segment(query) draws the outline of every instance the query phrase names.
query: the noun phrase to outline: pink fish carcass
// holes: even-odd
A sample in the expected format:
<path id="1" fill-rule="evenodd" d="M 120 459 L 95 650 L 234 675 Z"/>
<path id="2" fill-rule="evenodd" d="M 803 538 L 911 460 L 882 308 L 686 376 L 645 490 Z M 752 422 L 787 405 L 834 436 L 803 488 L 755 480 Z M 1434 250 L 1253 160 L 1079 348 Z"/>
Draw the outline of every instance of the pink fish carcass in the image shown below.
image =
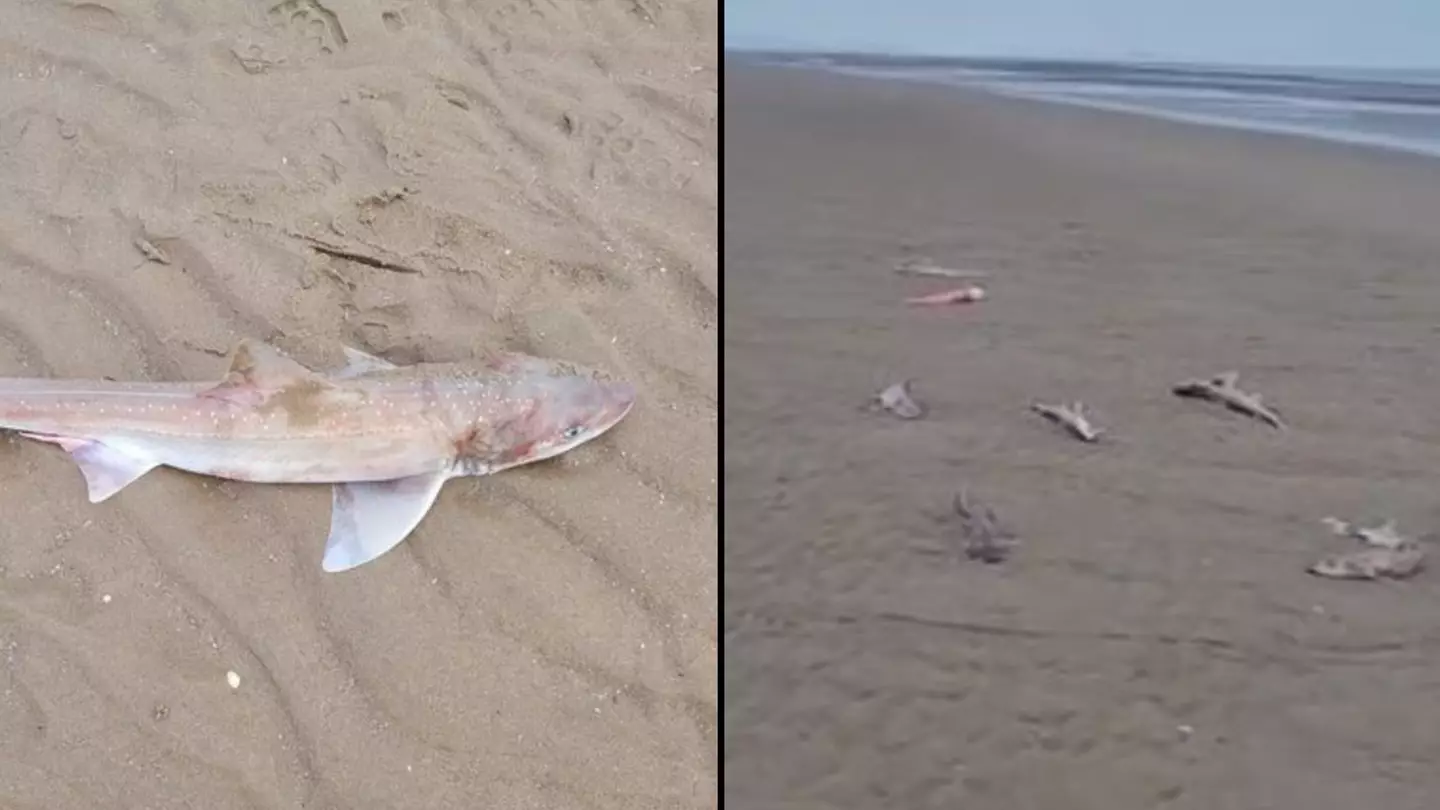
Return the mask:
<path id="1" fill-rule="evenodd" d="M 486 475 L 561 454 L 606 432 L 629 412 L 636 397 L 632 386 L 570 363 L 514 354 L 496 354 L 479 363 L 434 363 L 400 367 L 347 346 L 345 367 L 329 373 L 315 372 L 263 343 L 245 340 L 235 349 L 227 378 L 217 383 L 162 383 L 0 378 L 0 427 L 66 449 L 85 475 L 91 503 L 105 500 L 157 466 L 165 466 L 216 477 L 262 483 L 333 483 L 332 524 L 321 564 L 325 571 L 343 571 L 373 560 L 400 543 L 427 514 L 444 482 L 452 477 Z"/>

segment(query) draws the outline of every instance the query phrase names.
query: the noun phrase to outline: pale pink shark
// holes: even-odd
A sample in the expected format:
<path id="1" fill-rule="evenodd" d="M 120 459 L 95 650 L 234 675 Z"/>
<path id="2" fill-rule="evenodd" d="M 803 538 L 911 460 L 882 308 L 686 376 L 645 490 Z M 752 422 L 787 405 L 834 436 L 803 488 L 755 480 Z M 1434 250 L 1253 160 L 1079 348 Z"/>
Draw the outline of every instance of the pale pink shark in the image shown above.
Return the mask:
<path id="1" fill-rule="evenodd" d="M 315 372 L 261 342 L 244 341 L 234 350 L 228 375 L 221 383 L 166 383 L 0 378 L 0 427 L 66 449 L 85 475 L 92 504 L 104 501 L 155 467 L 168 466 L 200 474 L 248 482 L 334 484 L 331 526 L 321 565 L 327 573 L 348 570 L 381 556 L 404 540 L 429 511 L 445 480 L 460 476 L 481 476 L 559 455 L 608 431 L 631 410 L 636 396 L 632 386 L 571 363 L 515 354 L 490 354 L 483 362 L 397 365 L 346 346 L 346 366 L 333 372 Z"/>

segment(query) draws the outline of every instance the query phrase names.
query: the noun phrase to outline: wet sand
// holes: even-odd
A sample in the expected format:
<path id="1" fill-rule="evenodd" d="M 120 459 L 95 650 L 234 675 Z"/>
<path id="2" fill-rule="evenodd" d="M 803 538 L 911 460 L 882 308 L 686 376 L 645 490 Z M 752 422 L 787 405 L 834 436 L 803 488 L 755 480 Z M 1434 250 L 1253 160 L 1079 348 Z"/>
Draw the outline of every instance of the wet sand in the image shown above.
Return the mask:
<path id="1" fill-rule="evenodd" d="M 613 0 L 579 4 L 360 3 L 198 4 L 163 1 L 9 4 L 0 62 L 0 375 L 218 381 L 239 338 L 263 338 L 316 369 L 338 366 L 345 343 L 401 363 L 466 359 L 497 346 L 603 367 L 636 383 L 640 402 L 620 427 L 558 460 L 484 479 L 452 481 L 415 534 L 392 554 L 345 575 L 323 575 L 319 564 L 331 507 L 328 487 L 251 486 L 156 470 L 100 506 L 87 503 L 81 474 L 58 449 L 8 436 L 0 442 L 0 804 L 8 808 L 713 808 L 717 794 L 717 21 L 713 7 Z"/>
<path id="2" fill-rule="evenodd" d="M 1304 573 L 1319 555 L 1347 547 L 1320 520 L 1394 520 L 1416 534 L 1440 529 L 1440 368 L 1440 227 L 1440 163 L 1410 156 L 908 85 L 793 71 L 729 67 L 725 87 L 725 789 L 732 808 L 1425 808 L 1440 791 L 1431 756 L 1440 746 L 1440 574 L 1397 583 L 1339 582 Z M 965 559 L 948 505 L 961 485 L 994 508 L 1021 540 L 1010 561 L 992 566 Z M 987 301 L 964 307 L 912 310 L 899 302 L 948 285 L 894 274 L 896 261 L 921 254 L 942 265 L 992 271 Z M 1169 393 L 1178 380 L 1230 370 L 1285 415 L 1287 432 Z M 1083 445 L 1026 409 L 1030 401 L 1084 400 L 1110 441 Z M 859 409 L 876 388 L 910 376 L 929 416 L 906 422 Z"/>

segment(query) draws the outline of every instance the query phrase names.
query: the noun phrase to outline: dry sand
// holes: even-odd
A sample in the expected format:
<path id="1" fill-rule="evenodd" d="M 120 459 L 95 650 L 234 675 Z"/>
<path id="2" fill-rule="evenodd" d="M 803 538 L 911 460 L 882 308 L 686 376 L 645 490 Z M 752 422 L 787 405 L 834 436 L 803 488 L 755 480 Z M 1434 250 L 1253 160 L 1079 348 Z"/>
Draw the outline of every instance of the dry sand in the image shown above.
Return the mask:
<path id="1" fill-rule="evenodd" d="M 725 84 L 725 789 L 732 808 L 1433 808 L 1440 793 L 1440 570 L 1403 583 L 1346 583 L 1309 577 L 1303 569 L 1321 553 L 1345 547 L 1319 521 L 1393 517 L 1415 533 L 1440 529 L 1440 326 L 1440 164 L 1407 156 L 838 76 L 732 67 Z M 1023 543 L 1004 566 L 966 561 L 955 546 L 957 528 L 938 520 L 962 483 L 1006 518 Z M 1174 381 L 1229 369 L 1284 412 L 1292 427 L 1285 433 L 1168 392 Z M 993 270 L 986 302 L 947 310 L 904 308 L 902 298 L 946 284 L 892 273 L 907 251 L 948 266 Z M 1085 401 L 1113 440 L 1086 446 L 1025 409 L 1030 399 Z M 861 412 L 857 406 L 880 385 L 910 375 L 932 412 L 914 423 Z"/>
<path id="2" fill-rule="evenodd" d="M 702 3 L 608 0 L 580 3 L 359 2 L 207 3 L 107 0 L 5 4 L 0 64 L 0 375 L 218 380 L 227 350 L 241 337 L 267 338 L 306 364 L 337 365 L 344 342 L 400 362 L 461 359 L 496 345 L 602 366 L 635 381 L 640 404 L 619 429 L 556 462 L 448 486 L 418 532 L 397 551 L 348 575 L 323 575 L 319 565 L 331 500 L 326 487 L 261 487 L 156 471 L 101 506 L 88 505 L 79 471 L 54 447 L 0 439 L 0 806 L 8 808 L 711 808 L 716 792 L 717 9 Z M 368 257 L 369 264 L 315 252 L 315 246 Z"/>

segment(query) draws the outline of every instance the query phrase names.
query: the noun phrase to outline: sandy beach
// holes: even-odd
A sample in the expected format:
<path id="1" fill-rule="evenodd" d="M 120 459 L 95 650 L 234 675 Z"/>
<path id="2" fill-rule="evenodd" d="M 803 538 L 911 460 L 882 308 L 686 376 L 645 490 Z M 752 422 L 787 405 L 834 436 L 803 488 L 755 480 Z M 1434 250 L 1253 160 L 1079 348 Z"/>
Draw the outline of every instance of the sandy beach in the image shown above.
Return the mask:
<path id="1" fill-rule="evenodd" d="M 378 561 L 340 576 L 320 571 L 332 495 L 326 486 L 255 486 L 157 470 L 102 505 L 88 504 L 82 475 L 59 449 L 5 435 L 0 447 L 0 805 L 9 808 L 711 808 L 717 803 L 717 286 L 718 18 L 713 6 L 613 0 L 583 3 L 208 3 L 110 2 L 8 4 L 0 47 L 0 376 L 217 381 L 240 338 L 265 339 L 313 369 L 337 367 L 345 344 L 399 363 L 469 359 L 489 348 L 518 350 L 600 367 L 635 383 L 639 404 L 621 426 L 561 458 L 488 478 L 453 480 L 411 539 Z"/>
<path id="2" fill-rule="evenodd" d="M 1421 533 L 1439 531 L 1440 357 L 1440 163 L 1407 155 L 800 70 L 730 66 L 725 75 L 725 741 L 726 796 L 732 808 L 1429 808 L 1440 788 L 1431 757 L 1440 747 L 1440 572 L 1398 582 L 1328 581 L 1305 572 L 1320 555 L 1349 547 L 1321 524 L 1327 515 Z M 1021 543 L 1006 562 L 989 566 L 964 557 L 949 503 L 961 486 L 994 508 Z M 1284 414 L 1286 432 L 1170 393 L 1172 383 L 1230 370 Z M 948 284 L 896 275 L 896 262 L 922 256 L 949 267 L 989 271 L 987 300 L 967 306 L 915 310 L 900 303 Z M 1086 402 L 1108 441 L 1079 443 L 1026 409 L 1033 400 Z M 930 413 L 906 422 L 859 408 L 878 387 L 908 376 Z"/>

